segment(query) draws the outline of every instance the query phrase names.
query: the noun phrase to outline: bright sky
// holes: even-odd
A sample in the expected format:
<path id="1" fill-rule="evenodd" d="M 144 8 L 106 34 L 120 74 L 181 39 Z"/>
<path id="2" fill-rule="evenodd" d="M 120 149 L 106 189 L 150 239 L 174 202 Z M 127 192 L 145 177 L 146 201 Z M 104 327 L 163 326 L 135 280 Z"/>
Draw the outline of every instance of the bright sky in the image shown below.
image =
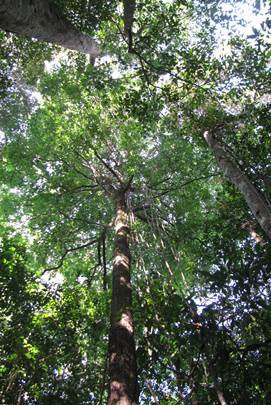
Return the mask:
<path id="1" fill-rule="evenodd" d="M 232 35 L 236 35 L 249 40 L 252 44 L 255 42 L 255 38 L 251 38 L 256 30 L 265 36 L 265 40 L 271 44 L 271 33 L 265 25 L 265 30 L 262 29 L 264 24 L 270 16 L 270 6 L 267 1 L 260 0 L 256 2 L 259 4 L 258 10 L 255 9 L 256 0 L 248 0 L 240 1 L 231 1 L 222 3 L 220 7 L 224 17 L 232 17 L 228 20 L 224 20 L 221 24 L 217 24 L 216 35 L 217 41 L 219 45 L 217 50 L 218 54 L 225 50 L 226 44 Z"/>

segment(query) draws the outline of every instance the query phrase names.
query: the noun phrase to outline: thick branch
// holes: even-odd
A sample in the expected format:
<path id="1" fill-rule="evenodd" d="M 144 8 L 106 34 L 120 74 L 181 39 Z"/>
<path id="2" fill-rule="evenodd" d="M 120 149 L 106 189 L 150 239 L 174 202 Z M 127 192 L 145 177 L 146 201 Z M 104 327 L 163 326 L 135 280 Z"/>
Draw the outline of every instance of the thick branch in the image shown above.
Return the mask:
<path id="1" fill-rule="evenodd" d="M 116 172 L 105 160 L 101 158 L 97 151 L 93 148 L 93 150 L 95 155 L 98 159 L 106 168 L 113 176 L 117 178 L 117 179 L 120 183 L 121 185 L 123 182 L 120 176 Z"/>
<path id="2" fill-rule="evenodd" d="M 59 45 L 69 49 L 76 50 L 88 54 L 93 58 L 97 57 L 100 54 L 97 42 L 93 39 L 74 28 L 71 23 L 57 13 L 48 0 L 0 0 L 0 26 L 3 30 L 31 38 L 35 38 L 44 41 Z"/>
<path id="3" fill-rule="evenodd" d="M 123 15 L 124 21 L 124 32 L 127 37 L 128 41 L 128 46 L 129 52 L 131 52 L 133 47 L 133 35 L 132 28 L 134 19 L 134 15 L 136 8 L 136 4 L 135 0 L 123 0 L 124 12 L 124 17 Z"/>

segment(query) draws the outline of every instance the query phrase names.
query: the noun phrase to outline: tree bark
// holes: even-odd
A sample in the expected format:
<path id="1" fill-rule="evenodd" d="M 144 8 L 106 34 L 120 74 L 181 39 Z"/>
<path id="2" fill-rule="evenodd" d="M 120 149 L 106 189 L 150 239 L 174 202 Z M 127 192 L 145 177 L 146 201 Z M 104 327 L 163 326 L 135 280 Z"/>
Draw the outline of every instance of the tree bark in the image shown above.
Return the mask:
<path id="1" fill-rule="evenodd" d="M 204 138 L 214 153 L 216 159 L 219 166 L 225 175 L 239 190 L 245 198 L 247 204 L 261 227 L 271 240 L 271 210 L 267 203 L 246 175 L 242 172 L 238 166 L 232 159 L 228 152 L 222 146 L 217 139 L 215 139 L 211 132 L 206 131 L 204 134 Z"/>
<path id="2" fill-rule="evenodd" d="M 111 325 L 109 339 L 109 373 L 110 377 L 109 396 L 108 404 L 111 405 L 133 405 L 137 404 L 138 399 L 137 371 L 133 322 L 131 307 L 132 307 L 132 295 L 130 279 L 131 261 L 131 257 L 129 247 L 129 230 L 125 191 L 120 191 L 116 197 L 115 243 L 115 249 L 113 265 L 113 280 L 112 293 L 111 316 Z"/>
<path id="3" fill-rule="evenodd" d="M 215 390 L 218 397 L 219 401 L 221 405 L 228 405 L 223 393 L 223 392 L 220 388 L 217 382 L 215 380 L 214 384 Z"/>
<path id="4" fill-rule="evenodd" d="M 59 16 L 50 4 L 49 0 L 0 0 L 0 29 L 20 35 L 60 45 L 66 48 L 86 53 L 90 55 L 93 59 L 99 55 L 99 51 L 97 43 L 94 39 L 82 33 L 72 26 L 72 24 L 63 17 Z"/>
<path id="5" fill-rule="evenodd" d="M 221 405 L 228 405 L 227 401 L 226 400 L 220 384 L 213 366 L 210 363 L 209 368 L 210 374 L 213 380 L 214 388 L 215 391 L 217 395 L 219 401 Z"/>
<path id="6" fill-rule="evenodd" d="M 180 359 L 178 358 L 176 358 L 174 362 L 175 372 L 176 383 L 178 391 L 180 401 L 184 401 L 183 390 L 183 383 L 185 382 L 183 377 L 180 371 Z"/>

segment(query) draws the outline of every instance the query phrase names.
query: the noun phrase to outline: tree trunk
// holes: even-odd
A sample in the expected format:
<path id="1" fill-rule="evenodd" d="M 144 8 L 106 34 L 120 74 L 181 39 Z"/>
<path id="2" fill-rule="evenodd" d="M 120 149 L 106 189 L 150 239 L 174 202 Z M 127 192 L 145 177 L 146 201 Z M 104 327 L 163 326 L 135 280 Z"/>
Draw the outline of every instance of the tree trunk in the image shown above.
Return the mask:
<path id="1" fill-rule="evenodd" d="M 221 405 L 227 405 L 227 404 L 226 400 L 222 391 L 217 383 L 218 382 L 214 382 L 215 391 L 216 391 L 219 401 Z"/>
<path id="2" fill-rule="evenodd" d="M 232 159 L 228 152 L 223 147 L 214 137 L 210 132 L 206 131 L 204 134 L 204 138 L 214 153 L 216 159 L 219 166 L 223 172 L 228 178 L 239 190 L 243 195 L 247 204 L 261 227 L 271 240 L 271 210 L 266 202 L 249 179 L 240 169 L 236 163 Z"/>
<path id="3" fill-rule="evenodd" d="M 219 401 L 221 405 L 228 405 L 223 392 L 220 384 L 215 371 L 212 365 L 210 365 L 209 368 L 210 373 L 213 379 L 214 389 L 217 395 Z"/>
<path id="4" fill-rule="evenodd" d="M 178 358 L 176 358 L 174 362 L 175 372 L 176 383 L 178 391 L 180 401 L 184 401 L 183 390 L 183 383 L 185 382 L 183 376 L 180 371 L 180 359 Z"/>
<path id="5" fill-rule="evenodd" d="M 97 57 L 99 53 L 98 46 L 95 40 L 77 30 L 72 24 L 63 17 L 59 16 L 57 12 L 50 5 L 49 0 L 0 0 L 0 29 L 20 35 L 60 45 L 66 48 L 75 50 L 89 54 L 93 58 Z"/>
<path id="6" fill-rule="evenodd" d="M 113 279 L 112 294 L 111 317 L 111 324 L 109 340 L 109 372 L 110 378 L 109 397 L 108 404 L 113 405 L 133 405 L 137 404 L 138 398 L 137 371 L 132 313 L 131 311 L 132 301 L 132 294 L 130 280 L 131 257 L 129 247 L 129 230 L 125 191 L 120 191 L 116 197 L 115 243 L 115 249 L 113 265 Z"/>

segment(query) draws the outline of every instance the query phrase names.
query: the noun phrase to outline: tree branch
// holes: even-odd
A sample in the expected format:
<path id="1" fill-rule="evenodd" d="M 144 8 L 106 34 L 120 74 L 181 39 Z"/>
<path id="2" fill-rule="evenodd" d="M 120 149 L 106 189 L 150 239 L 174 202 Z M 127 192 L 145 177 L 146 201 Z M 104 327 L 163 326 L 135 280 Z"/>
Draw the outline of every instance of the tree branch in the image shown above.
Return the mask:
<path id="1" fill-rule="evenodd" d="M 158 198 L 169 193 L 173 191 L 175 191 L 195 181 L 203 180 L 208 179 L 212 177 L 223 175 L 220 173 L 216 173 L 206 176 L 202 176 L 192 179 L 189 180 L 183 183 L 176 187 L 167 189 L 158 194 L 154 196 L 154 198 Z"/>
<path id="2" fill-rule="evenodd" d="M 103 159 L 101 157 L 98 153 L 94 147 L 92 147 L 93 150 L 95 155 L 102 164 L 110 171 L 113 176 L 117 178 L 118 181 L 122 184 L 123 184 L 123 180 L 121 178 L 111 166 Z"/>
<path id="3" fill-rule="evenodd" d="M 254 351 L 259 349 L 263 347 L 270 346 L 271 344 L 271 339 L 269 339 L 263 342 L 255 343 L 249 345 L 243 349 L 240 349 L 241 353 L 242 351 L 244 356 L 245 355 L 250 351 Z"/>
<path id="4" fill-rule="evenodd" d="M 97 242 L 97 239 L 95 239 L 85 244 L 74 247 L 73 248 L 65 249 L 65 251 L 61 257 L 58 265 L 48 268 L 44 269 L 41 275 L 41 277 L 48 271 L 59 270 L 57 269 L 61 268 L 67 255 L 72 252 L 82 249 L 83 249 L 92 245 Z"/>

